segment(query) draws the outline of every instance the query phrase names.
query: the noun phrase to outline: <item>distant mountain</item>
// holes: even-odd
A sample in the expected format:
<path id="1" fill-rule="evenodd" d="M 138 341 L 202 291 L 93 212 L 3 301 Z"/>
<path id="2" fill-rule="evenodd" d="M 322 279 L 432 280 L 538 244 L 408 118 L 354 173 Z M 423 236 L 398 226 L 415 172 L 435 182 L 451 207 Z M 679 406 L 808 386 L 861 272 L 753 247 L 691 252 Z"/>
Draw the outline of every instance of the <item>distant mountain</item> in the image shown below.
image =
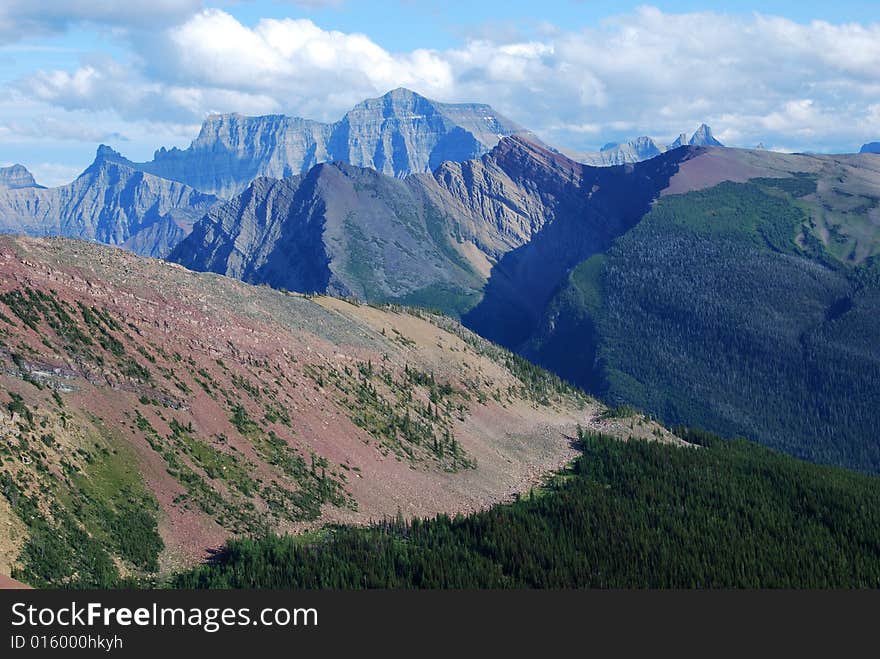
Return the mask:
<path id="1" fill-rule="evenodd" d="M 500 283 L 490 296 L 501 314 L 535 316 L 566 268 L 606 245 L 644 212 L 660 188 L 648 175 L 617 170 L 588 168 L 523 137 L 507 137 L 482 158 L 461 163 L 445 162 L 431 174 L 413 175 L 401 180 L 382 175 L 373 170 L 340 163 L 318 165 L 306 174 L 281 180 L 258 178 L 246 191 L 208 213 L 168 258 L 194 270 L 210 271 L 292 290 L 353 295 L 362 299 L 436 307 L 453 314 L 464 314 L 477 304 L 485 284 L 505 255 L 522 247 L 551 223 L 553 232 L 568 237 L 554 251 L 527 262 L 517 262 L 503 278 L 518 288 L 512 302 Z"/>
<path id="2" fill-rule="evenodd" d="M 666 147 L 659 144 L 651 138 L 643 136 L 625 143 L 611 143 L 604 145 L 600 152 L 603 164 L 616 165 L 643 161 L 657 156 L 666 151 Z"/>
<path id="3" fill-rule="evenodd" d="M 714 137 L 710 127 L 702 123 L 689 139 L 685 133 L 680 134 L 678 138 L 669 145 L 663 145 L 650 137 L 642 136 L 623 143 L 608 143 L 597 153 L 573 153 L 572 157 L 580 162 L 595 166 L 612 166 L 639 162 L 653 158 L 667 151 L 684 146 L 716 146 L 720 147 L 724 145 Z"/>
<path id="4" fill-rule="evenodd" d="M 872 143 L 867 143 L 862 146 L 859 153 L 880 153 L 880 142 L 870 142 Z"/>
<path id="5" fill-rule="evenodd" d="M 712 146 L 720 147 L 725 146 L 713 136 L 711 128 L 703 122 L 689 140 L 688 144 L 692 146 Z"/>
<path id="6" fill-rule="evenodd" d="M 668 145 L 667 149 L 670 150 L 684 146 L 688 145 L 689 141 L 686 133 L 680 133 L 678 137 L 669 145 Z"/>
<path id="7" fill-rule="evenodd" d="M 372 170 L 339 163 L 314 166 L 306 175 L 279 179 L 258 178 L 242 193 L 212 211 L 194 227 L 194 232 L 173 251 L 168 258 L 195 270 L 217 272 L 253 283 L 265 283 L 294 291 L 323 292 L 372 300 L 415 302 L 415 296 L 433 291 L 463 297 L 476 294 L 482 283 L 468 262 L 446 242 L 442 210 L 428 201 L 416 182 L 383 176 Z"/>
<path id="8" fill-rule="evenodd" d="M 32 174 L 23 165 L 17 164 L 11 166 L 0 168 L 0 189 L 40 188 L 44 187 L 37 184 Z"/>
<path id="9" fill-rule="evenodd" d="M 437 102 L 402 88 L 358 104 L 339 121 L 331 124 L 280 115 L 250 117 L 237 114 L 213 115 L 205 121 L 198 136 L 187 149 L 157 150 L 152 161 L 135 165 L 139 169 L 169 179 L 179 181 L 204 192 L 230 197 L 244 190 L 258 176 L 280 178 L 303 173 L 320 163 L 338 161 L 369 168 L 390 176 L 400 177 L 415 173 L 431 171 L 447 160 L 460 161 L 478 157 L 496 145 L 501 137 L 528 131 L 483 104 L 450 104 Z"/>
<path id="10" fill-rule="evenodd" d="M 217 200 L 214 196 L 201 193 L 180 183 L 163 179 L 134 169 L 120 154 L 103 145 L 98 148 L 95 161 L 76 179 L 69 184 L 54 188 L 35 186 L 0 187 L 0 232 L 24 234 L 34 236 L 63 236 L 121 246 L 143 255 L 162 257 L 189 232 L 193 222 L 202 216 Z M 19 172 L 14 179 L 20 182 L 28 179 Z"/>

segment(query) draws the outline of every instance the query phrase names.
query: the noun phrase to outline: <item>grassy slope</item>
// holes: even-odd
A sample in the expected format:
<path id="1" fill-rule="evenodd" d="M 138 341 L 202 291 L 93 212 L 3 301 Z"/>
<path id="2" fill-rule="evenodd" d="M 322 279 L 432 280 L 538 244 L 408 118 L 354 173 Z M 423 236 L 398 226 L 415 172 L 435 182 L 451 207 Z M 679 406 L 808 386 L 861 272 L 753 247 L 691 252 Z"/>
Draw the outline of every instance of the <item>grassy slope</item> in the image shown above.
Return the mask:
<path id="1" fill-rule="evenodd" d="M 645 419 L 615 420 L 601 418 L 603 407 L 547 373 L 482 340 L 448 319 L 397 308 L 363 306 L 329 298 L 305 298 L 140 258 L 116 249 L 72 241 L 5 238 L 0 239 L 0 400 L 4 435 L 0 447 L 0 493 L 4 500 L 1 548 L 23 580 L 36 585 L 106 585 L 126 576 L 148 576 L 195 563 L 230 536 L 258 536 L 270 531 L 303 531 L 330 521 L 365 522 L 402 509 L 409 515 L 479 509 L 525 489 L 572 457 L 570 437 L 577 422 L 611 433 L 633 432 L 674 442 L 672 435 Z"/>
<path id="2" fill-rule="evenodd" d="M 293 537 L 231 542 L 213 563 L 175 577 L 172 586 L 188 588 L 322 588 L 689 587 L 878 587 L 880 583 L 880 493 L 876 478 L 802 462 L 744 441 L 725 442 L 698 432 L 685 435 L 705 447 L 688 449 L 638 441 L 622 442 L 599 436 L 586 436 L 581 457 L 541 493 L 462 518 L 439 517 L 410 524 L 395 520 L 367 529 L 340 528 L 317 541 L 302 543 Z"/>

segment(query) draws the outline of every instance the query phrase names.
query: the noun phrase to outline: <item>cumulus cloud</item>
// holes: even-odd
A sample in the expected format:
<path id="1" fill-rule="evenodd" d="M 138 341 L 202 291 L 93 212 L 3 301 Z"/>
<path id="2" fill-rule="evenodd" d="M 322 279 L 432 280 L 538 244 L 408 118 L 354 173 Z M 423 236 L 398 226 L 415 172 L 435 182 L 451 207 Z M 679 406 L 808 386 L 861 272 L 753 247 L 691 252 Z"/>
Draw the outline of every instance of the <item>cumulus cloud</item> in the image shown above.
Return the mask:
<path id="1" fill-rule="evenodd" d="M 307 19 L 263 19 L 253 28 L 246 27 L 229 14 L 218 10 L 206 10 L 165 34 L 161 58 L 151 59 L 150 74 L 184 85 L 236 90 L 252 94 L 271 94 L 288 107 L 301 107 L 311 112 L 317 111 L 331 99 L 330 109 L 336 111 L 370 94 L 400 86 L 417 86 L 427 94 L 445 91 L 453 85 L 453 75 L 448 62 L 438 53 L 421 49 L 401 54 L 391 54 L 363 34 L 323 30 Z"/>
<path id="2" fill-rule="evenodd" d="M 163 30 L 131 35 L 131 57 L 126 63 L 94 58 L 71 70 L 38 71 L 17 83 L 18 93 L 65 109 L 109 109 L 128 119 L 188 125 L 215 111 L 251 113 L 283 112 L 332 121 L 358 101 L 402 85 L 443 101 L 485 101 L 559 146 L 577 149 L 592 148 L 610 139 L 646 134 L 668 140 L 706 120 L 722 139 L 736 145 L 790 144 L 799 149 L 854 148 L 880 131 L 880 25 L 804 23 L 762 15 L 740 18 L 709 12 L 670 14 L 645 6 L 631 14 L 613 17 L 594 27 L 576 31 L 545 26 L 529 38 L 494 40 L 484 35 L 449 50 L 420 49 L 393 53 L 363 34 L 324 30 L 308 19 L 264 19 L 249 27 L 224 11 L 206 8 Z M 164 0 L 169 10 L 195 4 Z"/>
<path id="3" fill-rule="evenodd" d="M 233 108 L 242 113 L 265 113 L 280 109 L 279 103 L 270 95 L 237 90 L 229 87 L 194 86 L 171 84 L 150 80 L 137 73 L 131 65 L 120 64 L 111 58 L 92 59 L 92 61 L 72 71 L 38 71 L 17 87 L 15 91 L 24 96 L 69 110 L 113 110 L 123 118 L 131 120 L 147 120 L 179 123 L 203 117 L 205 113 Z"/>

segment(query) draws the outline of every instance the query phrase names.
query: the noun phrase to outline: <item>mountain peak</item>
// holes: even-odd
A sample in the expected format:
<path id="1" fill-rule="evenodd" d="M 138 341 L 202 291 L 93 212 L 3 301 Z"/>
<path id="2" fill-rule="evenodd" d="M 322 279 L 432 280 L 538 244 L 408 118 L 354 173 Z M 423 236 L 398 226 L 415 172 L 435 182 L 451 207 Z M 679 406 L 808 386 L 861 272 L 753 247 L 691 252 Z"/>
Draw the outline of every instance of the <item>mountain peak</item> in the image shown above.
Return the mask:
<path id="1" fill-rule="evenodd" d="M 111 160 L 124 159 L 121 153 L 109 146 L 101 143 L 97 148 L 95 160 Z"/>
<path id="2" fill-rule="evenodd" d="M 478 158 L 496 146 L 502 137 L 525 131 L 522 127 L 483 104 L 437 102 L 404 87 L 397 87 L 376 98 L 366 99 L 347 112 L 339 121 L 329 123 L 279 114 L 256 116 L 233 114 L 215 114 L 205 117 L 199 133 L 187 149 L 157 149 L 151 162 L 132 163 L 107 150 L 109 159 L 155 175 L 184 183 L 203 192 L 232 197 L 245 189 L 251 180 L 259 176 L 282 178 L 305 173 L 319 163 L 341 161 L 396 177 L 433 171 L 444 161 L 463 161 Z"/>
<path id="3" fill-rule="evenodd" d="M 580 154 L 586 164 L 597 166 L 611 166 L 637 162 L 652 158 L 664 152 L 667 148 L 657 143 L 653 138 L 647 136 L 640 136 L 625 142 L 612 142 L 605 144 L 597 154 Z"/>
<path id="4" fill-rule="evenodd" d="M 689 145 L 694 146 L 723 146 L 723 144 L 715 138 L 710 127 L 706 123 L 701 123 L 688 142 Z"/>
<path id="5" fill-rule="evenodd" d="M 40 188 L 44 187 L 37 184 L 31 172 L 27 168 L 17 163 L 10 166 L 0 168 L 0 187 L 4 187 L 8 189 L 33 188 Z"/>
<path id="6" fill-rule="evenodd" d="M 376 97 L 366 99 L 354 106 L 353 110 L 369 110 L 382 105 L 410 105 L 424 103 L 435 105 L 435 102 L 409 89 L 402 87 L 398 87 Z"/>
<path id="7" fill-rule="evenodd" d="M 520 170 L 525 167 L 530 168 L 537 166 L 543 169 L 565 172 L 566 177 L 580 175 L 583 166 L 562 153 L 549 148 L 538 140 L 534 139 L 527 133 L 520 133 L 503 137 L 499 142 L 487 155 L 492 158 L 504 168 L 512 167 L 516 170 Z"/>
<path id="8" fill-rule="evenodd" d="M 865 153 L 880 154 L 880 142 L 871 142 L 863 145 L 860 150 L 860 153 Z"/>
<path id="9" fill-rule="evenodd" d="M 387 92 L 382 96 L 387 97 L 400 97 L 402 98 L 415 97 L 426 98 L 414 91 L 404 87 L 398 87 Z"/>
<path id="10" fill-rule="evenodd" d="M 108 145 L 100 144 L 97 149 L 94 161 L 77 177 L 80 178 L 86 175 L 106 169 L 108 165 L 124 165 L 133 169 L 137 169 L 135 165 L 120 153 Z"/>

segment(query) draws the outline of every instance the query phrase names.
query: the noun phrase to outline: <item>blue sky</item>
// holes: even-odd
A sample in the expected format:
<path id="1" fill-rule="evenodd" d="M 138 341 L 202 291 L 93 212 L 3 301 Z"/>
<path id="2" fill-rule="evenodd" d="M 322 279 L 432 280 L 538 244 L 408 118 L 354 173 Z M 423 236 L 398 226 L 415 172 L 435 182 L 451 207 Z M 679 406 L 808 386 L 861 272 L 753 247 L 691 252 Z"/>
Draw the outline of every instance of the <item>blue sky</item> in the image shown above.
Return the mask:
<path id="1" fill-rule="evenodd" d="M 201 119 L 209 112 L 286 113 L 333 121 L 359 100 L 403 85 L 440 101 L 485 101 L 562 149 L 591 150 L 606 142 L 647 134 L 665 141 L 706 121 L 727 144 L 750 147 L 759 142 L 778 150 L 852 151 L 865 141 L 880 139 L 880 3 L 843 0 L 835 2 L 650 2 L 562 1 L 257 0 L 4 0 L 0 6 L 0 164 L 23 163 L 50 186 L 70 180 L 92 160 L 97 144 L 107 142 L 133 159 L 148 159 L 158 146 L 185 146 L 196 136 Z"/>

